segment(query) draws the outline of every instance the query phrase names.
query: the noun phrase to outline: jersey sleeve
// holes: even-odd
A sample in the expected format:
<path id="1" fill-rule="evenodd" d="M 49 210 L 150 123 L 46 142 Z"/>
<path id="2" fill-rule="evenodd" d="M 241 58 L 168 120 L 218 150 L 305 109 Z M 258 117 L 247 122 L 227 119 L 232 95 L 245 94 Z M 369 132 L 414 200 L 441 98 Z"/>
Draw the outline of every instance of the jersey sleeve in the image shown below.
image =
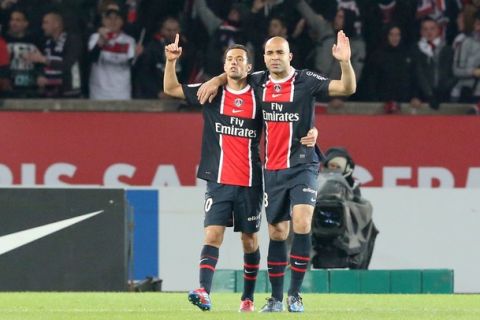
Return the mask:
<path id="1" fill-rule="evenodd" d="M 254 89 L 258 88 L 262 86 L 264 82 L 264 80 L 266 73 L 265 71 L 258 71 L 248 75 L 247 80 L 248 84 L 254 88 Z"/>
<path id="2" fill-rule="evenodd" d="M 185 98 L 188 104 L 194 106 L 199 106 L 201 105 L 197 97 L 197 93 L 201 85 L 201 83 L 196 83 L 198 84 L 190 84 L 186 85 L 182 84 L 182 87 Z"/>
<path id="3" fill-rule="evenodd" d="M 319 74 L 319 73 L 308 70 L 306 70 L 305 73 L 305 78 L 313 96 L 317 96 L 326 97 L 328 96 L 328 89 L 330 81 L 330 79 L 326 78 L 326 77 Z"/>

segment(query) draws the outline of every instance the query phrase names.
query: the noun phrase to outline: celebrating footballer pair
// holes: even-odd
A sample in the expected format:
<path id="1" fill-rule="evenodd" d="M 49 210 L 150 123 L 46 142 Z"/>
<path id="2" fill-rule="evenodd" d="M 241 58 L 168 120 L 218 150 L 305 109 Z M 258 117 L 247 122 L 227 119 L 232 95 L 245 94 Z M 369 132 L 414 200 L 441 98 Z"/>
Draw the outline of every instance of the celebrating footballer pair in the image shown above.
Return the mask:
<path id="1" fill-rule="evenodd" d="M 207 181 L 204 224 L 205 238 L 200 258 L 200 288 L 188 292 L 189 301 L 204 311 L 211 310 L 210 288 L 226 226 L 233 226 L 235 231 L 240 232 L 244 251 L 244 287 L 239 312 L 254 312 L 254 295 L 255 283 L 260 263 L 260 255 L 257 234 L 260 226 L 262 198 L 266 212 L 270 239 L 266 265 L 273 293 L 259 312 L 284 312 L 283 294 L 285 269 L 290 265 L 291 279 L 286 302 L 289 312 L 304 312 L 304 306 L 299 292 L 309 265 L 311 245 L 310 229 L 316 199 L 320 154 L 316 147 L 317 131 L 314 127 L 314 101 L 317 96 L 342 96 L 354 94 L 356 86 L 355 74 L 350 63 L 350 47 L 348 39 L 341 30 L 337 36 L 337 44 L 332 47 L 332 55 L 339 61 L 342 71 L 341 80 L 330 80 L 312 71 L 294 69 L 290 64 L 292 57 L 288 42 L 280 37 L 270 38 L 265 45 L 264 59 L 268 70 L 249 74 L 251 68 L 248 49 L 241 45 L 234 45 L 225 50 L 224 73 L 201 85 L 179 85 L 175 72 L 175 63 L 182 51 L 177 39 L 165 48 L 166 62 L 164 77 L 164 92 L 174 97 L 186 99 L 192 105 L 203 105 L 204 126 L 201 161 L 197 176 Z M 264 183 L 263 187 L 259 144 L 262 127 L 265 127 Z M 286 243 L 291 219 L 293 228 L 293 241 L 291 251 L 288 256 Z"/>

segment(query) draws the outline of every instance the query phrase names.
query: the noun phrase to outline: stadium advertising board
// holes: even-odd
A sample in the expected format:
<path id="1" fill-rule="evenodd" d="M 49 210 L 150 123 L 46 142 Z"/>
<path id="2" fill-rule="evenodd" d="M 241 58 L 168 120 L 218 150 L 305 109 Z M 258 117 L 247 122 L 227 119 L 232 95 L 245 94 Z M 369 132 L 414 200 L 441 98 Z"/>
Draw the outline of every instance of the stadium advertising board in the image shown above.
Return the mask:
<path id="1" fill-rule="evenodd" d="M 203 184 L 195 176 L 200 154 L 202 119 L 201 113 L 161 113 L 31 112 L 1 112 L 0 117 L 0 186 L 21 185 L 25 186 L 38 185 L 59 186 L 63 185 L 148 186 L 191 186 Z M 323 150 L 333 146 L 346 146 L 358 164 L 354 175 L 366 186 L 379 187 L 424 187 L 429 188 L 480 187 L 480 141 L 476 134 L 480 125 L 480 118 L 462 116 L 348 116 L 319 115 L 316 122 L 319 132 L 319 144 Z"/>
<path id="2" fill-rule="evenodd" d="M 124 191 L 119 189 L 29 188 L 0 188 L 0 291 L 127 291 L 128 261 L 128 249 L 127 218 Z"/>

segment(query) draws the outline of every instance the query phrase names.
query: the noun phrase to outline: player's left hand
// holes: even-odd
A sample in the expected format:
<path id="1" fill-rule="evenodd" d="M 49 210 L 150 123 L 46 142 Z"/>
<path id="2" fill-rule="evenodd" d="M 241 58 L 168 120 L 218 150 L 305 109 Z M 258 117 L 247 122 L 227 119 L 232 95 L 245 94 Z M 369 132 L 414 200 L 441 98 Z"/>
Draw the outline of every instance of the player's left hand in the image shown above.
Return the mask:
<path id="1" fill-rule="evenodd" d="M 308 147 L 313 147 L 315 146 L 318 135 L 318 130 L 314 127 L 308 131 L 307 135 L 301 138 L 300 141 L 302 144 Z"/>
<path id="2" fill-rule="evenodd" d="M 335 58 L 341 62 L 347 62 L 350 60 L 351 56 L 351 50 L 350 46 L 349 39 L 341 29 L 337 34 L 337 43 L 333 45 L 332 50 L 332 54 Z"/>
<path id="3" fill-rule="evenodd" d="M 199 101 L 201 104 L 205 104 L 207 101 L 212 102 L 216 95 L 217 95 L 219 86 L 218 82 L 216 78 L 213 78 L 208 81 L 202 84 L 199 89 L 197 93 L 197 97 Z"/>

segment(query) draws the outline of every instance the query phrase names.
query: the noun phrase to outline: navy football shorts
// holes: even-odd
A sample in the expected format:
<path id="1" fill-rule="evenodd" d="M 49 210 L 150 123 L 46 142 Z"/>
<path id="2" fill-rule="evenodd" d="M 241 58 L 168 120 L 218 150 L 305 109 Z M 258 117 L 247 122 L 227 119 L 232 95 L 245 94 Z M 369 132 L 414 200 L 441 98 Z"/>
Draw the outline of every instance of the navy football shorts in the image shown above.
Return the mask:
<path id="1" fill-rule="evenodd" d="M 258 232 L 261 221 L 262 187 L 258 186 L 248 187 L 229 185 L 208 181 L 207 184 L 207 190 L 205 194 L 205 201 L 204 210 L 205 214 L 204 223 L 205 227 L 213 225 L 217 225 L 229 227 L 233 226 L 235 232 L 252 233 Z"/>
<path id="2" fill-rule="evenodd" d="M 286 169 L 278 170 L 264 170 L 264 182 L 265 186 L 264 201 L 268 224 L 275 224 L 284 221 L 291 220 L 291 215 L 292 207 L 298 204 L 305 204 L 315 206 L 318 186 L 317 178 L 319 169 L 319 164 L 314 163 L 310 164 L 305 164 Z"/>

